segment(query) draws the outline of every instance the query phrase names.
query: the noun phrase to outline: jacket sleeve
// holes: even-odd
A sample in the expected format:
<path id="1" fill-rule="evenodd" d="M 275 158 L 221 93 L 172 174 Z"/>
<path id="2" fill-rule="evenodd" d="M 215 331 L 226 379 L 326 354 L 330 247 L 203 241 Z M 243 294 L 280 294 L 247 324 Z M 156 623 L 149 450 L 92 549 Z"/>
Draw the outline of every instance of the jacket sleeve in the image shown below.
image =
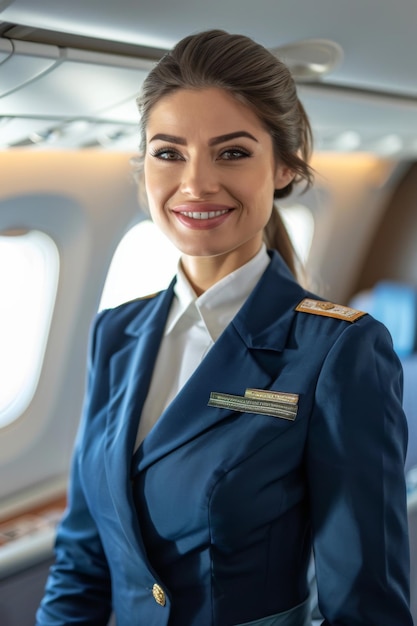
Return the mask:
<path id="1" fill-rule="evenodd" d="M 401 405 L 402 389 L 402 368 L 392 348 L 391 339 L 384 326 L 367 316 L 345 328 L 326 357 L 317 383 L 315 408 L 311 420 L 307 453 L 307 465 L 319 607 L 324 619 L 323 626 L 362 626 L 373 624 L 380 626 L 413 626 L 409 608 L 409 556 L 404 465 L 407 442 L 407 425 Z"/>
<path id="2" fill-rule="evenodd" d="M 91 334 L 88 367 L 88 381 L 84 414 L 78 437 L 78 444 L 75 449 L 69 485 L 67 510 L 58 529 L 55 547 L 56 560 L 50 571 L 43 599 L 36 615 L 36 626 L 61 626 L 73 624 L 80 626 L 103 626 L 107 624 L 111 610 L 111 582 L 107 562 L 100 538 L 86 500 L 79 471 L 79 457 L 82 453 L 82 432 L 93 403 L 95 371 L 94 362 L 94 345 L 99 316 Z"/>

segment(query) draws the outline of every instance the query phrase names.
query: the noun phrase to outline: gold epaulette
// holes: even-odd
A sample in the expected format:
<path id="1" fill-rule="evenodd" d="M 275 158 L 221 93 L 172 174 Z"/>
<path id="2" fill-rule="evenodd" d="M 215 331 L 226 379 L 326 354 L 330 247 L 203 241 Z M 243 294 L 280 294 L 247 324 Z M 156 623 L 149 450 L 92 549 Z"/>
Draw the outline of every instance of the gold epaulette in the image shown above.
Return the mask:
<path id="1" fill-rule="evenodd" d="M 299 303 L 295 309 L 296 311 L 318 315 L 340 319 L 351 322 L 355 321 L 366 314 L 365 312 L 345 306 L 325 301 L 315 300 L 309 298 L 305 298 Z"/>

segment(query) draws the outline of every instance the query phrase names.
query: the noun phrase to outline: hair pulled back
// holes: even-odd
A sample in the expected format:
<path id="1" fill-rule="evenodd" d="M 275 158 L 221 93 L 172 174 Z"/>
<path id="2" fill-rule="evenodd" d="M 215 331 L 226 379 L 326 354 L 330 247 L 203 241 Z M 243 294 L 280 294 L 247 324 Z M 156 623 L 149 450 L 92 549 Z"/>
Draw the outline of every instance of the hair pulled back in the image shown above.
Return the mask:
<path id="1" fill-rule="evenodd" d="M 214 29 L 185 37 L 170 51 L 166 53 L 148 75 L 143 84 L 141 94 L 137 101 L 140 113 L 141 151 L 143 155 L 146 147 L 146 129 L 150 113 L 155 104 L 162 98 L 180 89 L 198 89 L 214 87 L 225 89 L 241 102 L 249 106 L 258 117 L 272 138 L 276 161 L 284 164 L 296 174 L 293 181 L 284 188 L 275 191 L 274 198 L 286 198 L 293 190 L 294 184 L 304 181 L 307 188 L 312 183 L 313 175 L 308 163 L 312 148 L 312 132 L 307 116 L 297 95 L 295 83 L 287 66 L 265 48 L 248 37 L 238 34 L 230 34 L 222 30 Z M 264 238 L 268 246 L 278 249 L 291 269 L 295 271 L 294 252 L 278 212 L 274 210 L 265 229 Z"/>

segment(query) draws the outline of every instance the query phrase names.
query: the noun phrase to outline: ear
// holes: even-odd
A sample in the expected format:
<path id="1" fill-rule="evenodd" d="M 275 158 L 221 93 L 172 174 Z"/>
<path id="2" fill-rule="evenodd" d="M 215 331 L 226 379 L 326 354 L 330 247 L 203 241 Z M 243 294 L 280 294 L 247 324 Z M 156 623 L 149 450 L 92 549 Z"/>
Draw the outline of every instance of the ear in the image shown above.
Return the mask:
<path id="1" fill-rule="evenodd" d="M 295 177 L 295 173 L 287 166 L 283 164 L 279 164 L 277 167 L 274 179 L 275 189 L 283 189 L 292 182 Z"/>

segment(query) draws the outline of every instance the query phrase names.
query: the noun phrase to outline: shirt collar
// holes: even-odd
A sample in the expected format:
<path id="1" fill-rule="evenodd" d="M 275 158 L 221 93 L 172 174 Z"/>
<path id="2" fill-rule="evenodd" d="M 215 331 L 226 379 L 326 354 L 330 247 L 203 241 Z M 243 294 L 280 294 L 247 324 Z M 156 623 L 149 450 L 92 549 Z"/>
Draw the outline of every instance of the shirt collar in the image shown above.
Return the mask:
<path id="1" fill-rule="evenodd" d="M 188 317 L 195 323 L 201 320 L 204 324 L 213 341 L 217 339 L 239 310 L 259 280 L 271 260 L 267 253 L 265 244 L 263 244 L 259 252 L 247 263 L 220 280 L 198 297 L 187 279 L 179 263 L 177 273 L 177 280 L 174 288 L 175 296 L 167 322 L 164 335 L 172 333 L 181 318 Z"/>

